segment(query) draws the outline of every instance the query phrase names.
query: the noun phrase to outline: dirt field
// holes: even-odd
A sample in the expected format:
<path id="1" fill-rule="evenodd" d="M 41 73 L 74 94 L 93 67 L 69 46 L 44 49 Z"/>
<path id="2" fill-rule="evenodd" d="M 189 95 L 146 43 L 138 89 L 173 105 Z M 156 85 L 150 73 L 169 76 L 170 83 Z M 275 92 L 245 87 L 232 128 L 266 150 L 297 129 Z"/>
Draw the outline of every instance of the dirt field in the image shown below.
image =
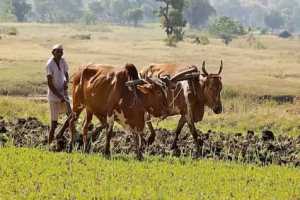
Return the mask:
<path id="1" fill-rule="evenodd" d="M 188 130 L 184 129 L 180 137 L 177 150 L 170 150 L 171 145 L 174 137 L 173 133 L 165 129 L 156 129 L 157 136 L 156 141 L 151 145 L 147 147 L 144 145 L 144 152 L 148 155 L 162 156 L 162 157 L 171 155 L 176 156 L 190 156 L 200 158 L 205 158 L 219 160 L 235 161 L 247 163 L 254 163 L 262 165 L 272 164 L 300 166 L 300 160 L 298 156 L 300 153 L 300 136 L 296 137 L 291 137 L 283 135 L 276 136 L 270 131 L 266 130 L 261 133 L 256 133 L 249 131 L 246 133 L 225 134 L 225 133 L 209 131 L 205 132 L 198 131 L 201 148 L 201 155 L 195 155 L 193 140 Z M 4 144 L 10 141 L 14 146 L 21 147 L 29 147 L 46 148 L 47 144 L 47 137 L 48 127 L 41 122 L 34 118 L 23 119 L 19 118 L 13 122 L 6 122 L 4 119 L 0 120 L 0 143 Z M 112 142 L 112 154 L 129 154 L 134 153 L 135 147 L 134 140 L 131 135 L 119 130 L 115 130 Z M 100 132 L 97 127 L 91 126 L 89 133 L 90 143 L 89 152 L 100 153 L 103 151 L 105 144 L 105 131 Z M 67 147 L 68 133 L 66 133 L 64 137 L 59 140 L 49 148 L 54 151 L 65 151 Z M 82 139 L 79 133 L 76 145 L 78 151 L 82 151 Z M 11 142 L 8 138 L 12 138 Z"/>

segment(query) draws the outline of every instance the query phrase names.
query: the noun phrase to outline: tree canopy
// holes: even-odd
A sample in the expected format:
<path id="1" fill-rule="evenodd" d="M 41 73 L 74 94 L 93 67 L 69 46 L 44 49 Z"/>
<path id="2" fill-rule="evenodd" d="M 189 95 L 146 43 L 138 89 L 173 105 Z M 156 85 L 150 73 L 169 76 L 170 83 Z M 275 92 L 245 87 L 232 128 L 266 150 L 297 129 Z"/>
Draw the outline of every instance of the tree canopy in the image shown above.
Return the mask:
<path id="1" fill-rule="evenodd" d="M 241 0 L 0 0 L 0 20 L 10 22 L 17 21 L 19 22 L 30 21 L 50 23 L 58 23 L 81 22 L 89 24 L 95 24 L 99 22 L 107 22 L 111 23 L 136 25 L 147 21 L 156 22 L 163 20 L 164 27 L 172 21 L 183 26 L 188 23 L 192 28 L 199 28 L 206 27 L 211 16 L 219 17 L 224 16 L 229 17 L 239 22 L 244 26 L 274 29 L 285 29 L 291 32 L 296 31 L 300 31 L 300 0 L 253 0 L 249 1 Z M 166 15 L 163 14 L 169 6 L 168 11 L 167 10 L 170 19 L 166 20 Z M 183 28 L 177 28 L 175 32 L 182 33 Z M 165 28 L 166 32 L 174 32 L 171 28 Z M 160 7 L 164 7 L 163 11 Z M 168 6 L 162 6 L 164 4 Z"/>

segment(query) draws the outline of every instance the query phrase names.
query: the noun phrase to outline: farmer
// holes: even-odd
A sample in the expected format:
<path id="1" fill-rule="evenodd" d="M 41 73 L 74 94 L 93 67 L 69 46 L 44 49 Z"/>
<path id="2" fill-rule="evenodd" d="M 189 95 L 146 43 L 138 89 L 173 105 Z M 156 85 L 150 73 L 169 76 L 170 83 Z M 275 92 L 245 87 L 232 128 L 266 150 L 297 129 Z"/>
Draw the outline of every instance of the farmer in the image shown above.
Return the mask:
<path id="1" fill-rule="evenodd" d="M 54 134 L 58 124 L 58 120 L 59 114 L 66 113 L 68 116 L 71 112 L 71 108 L 69 102 L 68 94 L 67 92 L 69 79 L 68 70 L 68 65 L 63 57 L 63 47 L 61 44 L 53 45 L 52 52 L 53 57 L 48 60 L 46 67 L 47 77 L 48 91 L 48 95 L 47 95 L 50 106 L 51 119 L 50 132 L 49 130 L 48 144 L 52 144 L 51 143 L 54 137 Z"/>

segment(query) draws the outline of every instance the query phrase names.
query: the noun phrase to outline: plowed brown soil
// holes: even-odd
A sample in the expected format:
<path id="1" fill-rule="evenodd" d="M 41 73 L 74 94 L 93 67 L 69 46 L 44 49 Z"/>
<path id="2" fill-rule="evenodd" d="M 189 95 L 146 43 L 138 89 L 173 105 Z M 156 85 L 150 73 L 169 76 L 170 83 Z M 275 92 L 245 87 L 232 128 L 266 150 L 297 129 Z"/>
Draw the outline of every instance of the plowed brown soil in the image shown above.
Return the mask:
<path id="1" fill-rule="evenodd" d="M 196 155 L 193 139 L 188 129 L 183 129 L 178 142 L 178 150 L 172 150 L 170 149 L 174 136 L 173 132 L 165 129 L 156 129 L 157 136 L 155 142 L 149 146 L 144 145 L 144 153 L 149 155 L 172 156 L 190 156 L 200 158 L 207 158 L 211 159 L 236 161 L 246 163 L 254 163 L 262 165 L 272 164 L 300 166 L 300 135 L 297 138 L 284 135 L 279 135 L 275 136 L 271 131 L 265 130 L 260 133 L 255 133 L 249 130 L 246 134 L 239 133 L 233 134 L 229 134 L 211 131 L 204 133 L 198 130 L 201 153 Z M 0 116 L 0 145 L 6 145 L 10 140 L 13 145 L 20 147 L 30 147 L 45 148 L 47 145 L 47 140 L 48 126 L 43 124 L 35 118 L 17 119 L 12 122 L 7 122 Z M 120 130 L 114 130 L 114 136 L 111 141 L 111 148 L 112 154 L 125 154 L 134 153 L 135 145 L 132 136 Z M 89 134 L 90 136 L 89 152 L 102 152 L 104 147 L 105 139 L 105 131 L 99 131 L 99 128 L 91 126 Z M 50 149 L 57 151 L 63 151 L 67 148 L 68 134 L 66 133 L 64 137 L 59 139 Z M 82 146 L 82 141 L 79 133 L 76 146 L 79 151 Z"/>

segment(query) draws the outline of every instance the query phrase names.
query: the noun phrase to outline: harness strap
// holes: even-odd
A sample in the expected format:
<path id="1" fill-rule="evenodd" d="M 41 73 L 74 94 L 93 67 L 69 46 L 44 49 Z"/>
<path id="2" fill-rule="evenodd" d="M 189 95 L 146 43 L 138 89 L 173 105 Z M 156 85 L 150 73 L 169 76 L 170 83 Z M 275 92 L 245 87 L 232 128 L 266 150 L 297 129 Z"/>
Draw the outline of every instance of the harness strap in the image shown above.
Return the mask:
<path id="1" fill-rule="evenodd" d="M 179 96 L 181 92 L 183 89 L 182 87 L 181 87 L 177 94 L 176 95 L 175 97 L 174 93 L 174 89 L 172 92 L 172 97 L 173 95 L 172 102 L 167 106 L 171 106 L 172 105 L 173 110 L 175 107 L 175 101 Z"/>

